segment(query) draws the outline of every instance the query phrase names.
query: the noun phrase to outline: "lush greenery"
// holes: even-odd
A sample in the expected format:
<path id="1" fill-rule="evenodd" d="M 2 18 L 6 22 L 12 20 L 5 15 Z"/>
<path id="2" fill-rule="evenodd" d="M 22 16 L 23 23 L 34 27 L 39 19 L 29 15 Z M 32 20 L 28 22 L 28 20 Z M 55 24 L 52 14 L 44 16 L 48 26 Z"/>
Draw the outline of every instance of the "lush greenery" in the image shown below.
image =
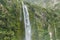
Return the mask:
<path id="1" fill-rule="evenodd" d="M 30 3 L 26 1 L 24 2 L 27 6 L 28 7 L 28 10 L 30 15 L 30 23 L 31 23 L 31 28 L 32 28 L 32 40 L 50 40 L 53 39 L 53 40 L 60 40 L 60 3 L 57 3 L 57 4 L 53 4 L 52 5 L 50 4 L 51 1 L 45 1 L 46 2 L 46 5 L 45 6 L 41 4 L 43 4 L 43 1 L 40 2 L 40 4 L 37 5 L 37 4 Z M 24 34 L 25 34 L 25 30 L 24 30 L 24 18 L 23 18 L 22 4 L 21 4 L 21 0 L 0 0 L 0 40 L 24 40 L 25 35 Z M 52 35 L 49 34 L 51 33 Z M 38 2 L 39 2 L 39 1 Z M 54 5 L 54 6 L 53 5 Z M 50 37 L 51 36 L 51 37 Z"/>

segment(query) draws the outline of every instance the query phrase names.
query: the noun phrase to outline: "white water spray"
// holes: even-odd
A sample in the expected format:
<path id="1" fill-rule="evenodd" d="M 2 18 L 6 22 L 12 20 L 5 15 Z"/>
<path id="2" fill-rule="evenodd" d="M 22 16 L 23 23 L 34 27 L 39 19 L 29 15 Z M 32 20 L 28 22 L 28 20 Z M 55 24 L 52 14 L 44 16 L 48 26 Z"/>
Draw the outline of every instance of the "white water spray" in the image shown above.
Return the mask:
<path id="1" fill-rule="evenodd" d="M 28 10 L 26 5 L 22 2 L 23 10 L 24 19 L 25 31 L 25 40 L 31 40 L 31 27 L 30 23 Z"/>

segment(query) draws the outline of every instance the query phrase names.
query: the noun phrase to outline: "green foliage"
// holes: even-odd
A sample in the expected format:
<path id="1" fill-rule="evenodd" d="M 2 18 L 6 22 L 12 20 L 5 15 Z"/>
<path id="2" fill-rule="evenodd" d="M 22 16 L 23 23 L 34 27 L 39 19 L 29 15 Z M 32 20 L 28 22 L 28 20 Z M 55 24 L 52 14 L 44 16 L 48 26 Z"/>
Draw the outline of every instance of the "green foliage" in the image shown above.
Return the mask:
<path id="1" fill-rule="evenodd" d="M 49 32 L 52 32 L 53 36 L 52 34 L 52 39 L 55 40 L 59 39 L 58 40 L 60 39 L 60 11 L 59 6 L 60 8 L 60 3 L 57 4 L 53 7 L 47 3 L 48 1 L 46 2 L 47 4 L 45 5 L 48 7 L 42 7 L 42 5 L 38 5 L 27 3 L 29 2 L 23 2 L 27 5 L 28 9 L 30 18 L 31 27 L 32 31 L 32 40 L 50 40 L 50 37 Z M 17 0 L 9 0 L 12 2 L 10 2 L 7 0 L 0 0 L 0 40 L 24 40 L 25 34 L 24 24 L 23 13 L 22 8 L 21 1 L 18 2 Z M 21 17 L 21 21 L 20 19 Z M 41 3 L 42 3 L 42 2 L 41 1 Z M 51 7 L 52 7 L 52 8 L 51 9 Z"/>
<path id="2" fill-rule="evenodd" d="M 16 2 L 16 0 L 14 0 L 12 1 L 12 0 L 9 1 L 13 2 L 12 4 L 11 3 L 8 3 L 8 0 L 0 0 L 0 40 L 19 40 L 19 39 L 17 35 L 19 35 L 20 34 L 20 32 L 18 32 L 20 30 L 20 20 L 19 21 L 20 11 L 17 11 L 17 10 L 20 10 L 20 8 L 19 8 L 20 6 L 18 5 L 18 2 Z M 14 1 L 14 2 L 13 1 Z M 16 3 L 15 2 L 16 2 Z"/>

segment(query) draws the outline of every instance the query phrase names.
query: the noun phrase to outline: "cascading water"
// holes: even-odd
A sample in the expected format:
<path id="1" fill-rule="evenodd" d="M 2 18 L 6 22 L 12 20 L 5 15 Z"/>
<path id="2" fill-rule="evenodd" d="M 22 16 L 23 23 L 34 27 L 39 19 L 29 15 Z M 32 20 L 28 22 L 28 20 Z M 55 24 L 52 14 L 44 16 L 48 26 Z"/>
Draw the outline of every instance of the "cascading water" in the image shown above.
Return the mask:
<path id="1" fill-rule="evenodd" d="M 28 10 L 26 5 L 22 2 L 23 9 L 24 19 L 25 31 L 25 40 L 31 40 L 31 27 L 30 23 Z"/>

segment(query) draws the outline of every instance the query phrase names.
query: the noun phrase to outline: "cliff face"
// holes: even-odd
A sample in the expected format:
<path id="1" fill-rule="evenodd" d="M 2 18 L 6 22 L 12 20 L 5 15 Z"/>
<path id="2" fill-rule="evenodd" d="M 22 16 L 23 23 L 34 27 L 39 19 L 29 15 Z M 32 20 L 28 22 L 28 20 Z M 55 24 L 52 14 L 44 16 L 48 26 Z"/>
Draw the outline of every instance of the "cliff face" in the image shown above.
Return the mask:
<path id="1" fill-rule="evenodd" d="M 60 3 L 58 1 L 55 1 L 58 2 L 58 3 L 55 4 L 51 2 L 53 5 L 50 4 L 49 2 L 51 1 L 49 1 L 46 5 L 46 7 L 44 7 L 42 5 L 30 4 L 30 5 L 28 5 L 29 13 L 30 13 L 30 21 L 31 21 L 31 26 L 32 26 L 32 38 L 33 40 L 59 40 L 58 34 L 59 35 L 58 29 L 59 27 L 58 27 L 59 25 L 56 24 L 59 24 L 57 20 L 60 20 L 59 18 L 59 15 L 60 15 L 59 12 L 60 9 L 59 9 L 59 5 Z M 49 5 L 47 5 L 49 3 Z M 53 1 L 54 2 L 54 1 Z M 54 6 L 53 6 L 54 5 Z M 57 11 L 58 10 L 58 11 Z"/>
<path id="2" fill-rule="evenodd" d="M 52 4 L 54 3 L 49 0 L 45 1 L 41 0 L 37 1 L 38 0 L 32 0 L 31 3 L 30 0 L 28 0 L 26 1 L 24 1 L 25 4 L 27 5 L 29 13 L 30 20 L 32 32 L 32 40 L 52 40 L 50 39 L 55 40 L 60 40 L 60 30 L 59 32 L 60 28 L 60 3 L 59 2 L 56 4 Z M 0 0 L 0 40 L 24 40 L 25 36 L 24 20 L 23 15 L 23 14 L 21 1 L 13 0 L 8 0 L 10 1 L 6 0 Z M 27 1 L 28 1 L 30 1 L 28 3 Z M 57 2 L 56 0 L 55 2 Z M 39 2 L 41 3 L 38 3 Z M 52 6 L 53 5 L 55 6 Z"/>

